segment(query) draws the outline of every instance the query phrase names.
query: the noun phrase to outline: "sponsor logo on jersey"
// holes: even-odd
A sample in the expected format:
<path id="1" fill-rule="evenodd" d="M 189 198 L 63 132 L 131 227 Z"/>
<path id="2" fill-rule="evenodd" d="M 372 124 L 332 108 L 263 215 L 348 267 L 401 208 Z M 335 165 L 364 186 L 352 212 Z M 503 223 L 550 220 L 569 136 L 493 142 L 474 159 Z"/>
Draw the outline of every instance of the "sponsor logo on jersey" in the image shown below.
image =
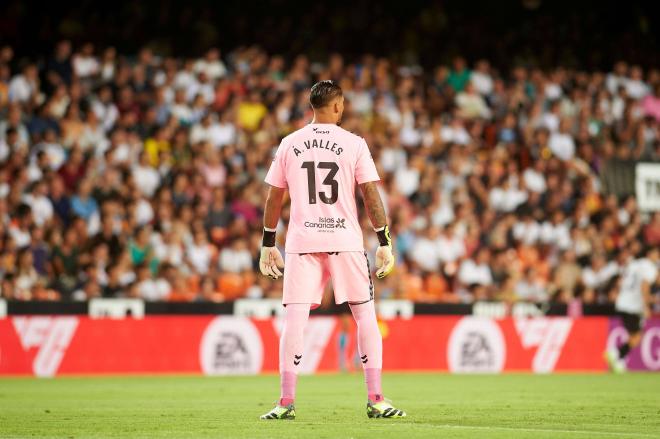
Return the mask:
<path id="1" fill-rule="evenodd" d="M 318 127 L 313 127 L 312 129 L 315 133 L 320 134 L 328 134 L 331 132 L 328 130 L 322 130 Z"/>
<path id="2" fill-rule="evenodd" d="M 346 229 L 345 218 L 341 218 L 339 217 L 335 218 L 331 217 L 319 217 L 317 221 L 305 221 L 303 225 L 307 228 L 314 228 L 322 230 L 329 229 Z"/>

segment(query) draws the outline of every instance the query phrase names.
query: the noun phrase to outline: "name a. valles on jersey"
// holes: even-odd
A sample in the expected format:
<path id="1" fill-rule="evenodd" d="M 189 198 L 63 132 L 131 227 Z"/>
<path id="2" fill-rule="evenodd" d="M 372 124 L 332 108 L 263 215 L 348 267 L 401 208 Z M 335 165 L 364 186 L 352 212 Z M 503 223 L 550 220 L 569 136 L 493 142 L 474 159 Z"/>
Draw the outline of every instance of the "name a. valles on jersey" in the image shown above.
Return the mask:
<path id="1" fill-rule="evenodd" d="M 305 150 L 318 149 L 325 149 L 335 153 L 336 155 L 340 155 L 343 151 L 343 148 L 338 146 L 338 144 L 329 140 L 320 139 L 304 140 L 303 143 L 304 146 L 299 147 L 297 146 L 293 146 L 294 154 L 295 152 L 296 157 L 303 153 Z"/>

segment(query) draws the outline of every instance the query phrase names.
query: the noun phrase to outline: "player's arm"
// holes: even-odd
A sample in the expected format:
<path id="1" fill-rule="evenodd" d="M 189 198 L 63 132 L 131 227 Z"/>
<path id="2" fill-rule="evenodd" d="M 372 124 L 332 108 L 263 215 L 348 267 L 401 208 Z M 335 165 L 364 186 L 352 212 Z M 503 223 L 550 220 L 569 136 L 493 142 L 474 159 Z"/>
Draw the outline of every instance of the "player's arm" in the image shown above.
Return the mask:
<path id="1" fill-rule="evenodd" d="M 359 184 L 363 197 L 365 208 L 372 224 L 372 225 L 378 236 L 379 244 L 376 254 L 376 266 L 377 268 L 376 275 L 380 280 L 393 271 L 395 261 L 392 249 L 392 242 L 388 226 L 387 225 L 385 212 L 381 198 L 375 181 Z"/>
<path id="2" fill-rule="evenodd" d="M 278 279 L 282 274 L 280 269 L 284 267 L 283 257 L 275 245 L 276 231 L 277 224 L 280 217 L 285 189 L 270 185 L 264 211 L 264 219 L 263 217 L 264 226 L 261 251 L 259 264 L 261 273 L 273 279 Z"/>
<path id="3" fill-rule="evenodd" d="M 265 228 L 274 229 L 276 228 L 280 218 L 284 195 L 286 189 L 273 186 L 269 186 L 269 189 L 266 201 L 263 220 Z"/>

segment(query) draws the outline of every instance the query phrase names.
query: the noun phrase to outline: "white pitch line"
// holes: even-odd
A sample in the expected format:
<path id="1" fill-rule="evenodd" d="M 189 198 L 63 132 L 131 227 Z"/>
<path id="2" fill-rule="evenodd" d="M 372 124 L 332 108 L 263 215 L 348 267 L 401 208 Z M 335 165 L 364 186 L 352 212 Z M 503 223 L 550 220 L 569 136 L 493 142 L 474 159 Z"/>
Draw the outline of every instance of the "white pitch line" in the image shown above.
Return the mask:
<path id="1" fill-rule="evenodd" d="M 658 435 L 630 432 L 616 432 L 606 431 L 584 430 L 547 429 L 539 428 L 525 428 L 489 426 L 446 425 L 438 425 L 422 423 L 393 423 L 385 424 L 389 427 L 396 425 L 403 427 L 413 425 L 417 427 L 425 427 L 433 429 L 456 429 L 477 430 L 492 431 L 494 430 L 516 432 L 545 433 L 562 433 L 571 434 L 594 435 L 599 435 L 625 437 L 652 438 L 658 438 Z"/>

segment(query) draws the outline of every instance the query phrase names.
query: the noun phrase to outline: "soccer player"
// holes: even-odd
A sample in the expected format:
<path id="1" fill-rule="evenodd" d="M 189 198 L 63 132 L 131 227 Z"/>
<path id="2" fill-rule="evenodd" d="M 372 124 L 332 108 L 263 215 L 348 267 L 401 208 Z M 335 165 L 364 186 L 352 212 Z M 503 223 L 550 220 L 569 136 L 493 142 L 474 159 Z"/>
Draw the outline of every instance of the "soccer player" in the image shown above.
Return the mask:
<path id="1" fill-rule="evenodd" d="M 275 244 L 275 234 L 284 194 L 287 189 L 291 200 L 289 225 L 286 240 L 286 271 L 284 275 L 283 302 L 285 309 L 284 327 L 281 335 L 279 357 L 281 380 L 281 395 L 276 407 L 260 419 L 295 419 L 294 405 L 297 377 L 303 357 L 303 336 L 311 309 L 320 305 L 325 284 L 331 279 L 336 303 L 348 302 L 357 326 L 358 349 L 366 381 L 368 398 L 367 415 L 371 418 L 402 418 L 406 413 L 394 407 L 384 399 L 381 388 L 382 344 L 374 304 L 374 288 L 357 213 L 355 186 L 360 186 L 367 212 L 380 243 L 376 252 L 377 278 L 383 278 L 393 270 L 394 262 L 391 240 L 381 199 L 376 186 L 379 176 L 365 140 L 339 127 L 344 107 L 344 97 L 341 89 L 334 81 L 320 81 L 311 88 L 310 101 L 315 116 L 310 124 L 284 138 L 279 146 L 265 180 L 270 185 L 264 213 L 264 228 L 260 264 L 261 273 L 275 280 L 282 276 L 283 258 Z"/>
<path id="2" fill-rule="evenodd" d="M 644 319 L 649 317 L 651 313 L 651 298 L 650 294 L 651 286 L 656 280 L 658 276 L 658 263 L 660 259 L 660 250 L 656 247 L 647 248 L 645 258 L 634 258 L 629 249 L 625 249 L 623 255 L 624 261 L 619 290 L 615 305 L 615 310 L 622 320 L 624 327 L 628 334 L 628 340 L 617 349 L 607 350 L 606 356 L 610 369 L 615 372 L 620 373 L 625 372 L 626 368 L 625 360 L 630 351 L 640 344 L 643 333 L 642 328 Z"/>

